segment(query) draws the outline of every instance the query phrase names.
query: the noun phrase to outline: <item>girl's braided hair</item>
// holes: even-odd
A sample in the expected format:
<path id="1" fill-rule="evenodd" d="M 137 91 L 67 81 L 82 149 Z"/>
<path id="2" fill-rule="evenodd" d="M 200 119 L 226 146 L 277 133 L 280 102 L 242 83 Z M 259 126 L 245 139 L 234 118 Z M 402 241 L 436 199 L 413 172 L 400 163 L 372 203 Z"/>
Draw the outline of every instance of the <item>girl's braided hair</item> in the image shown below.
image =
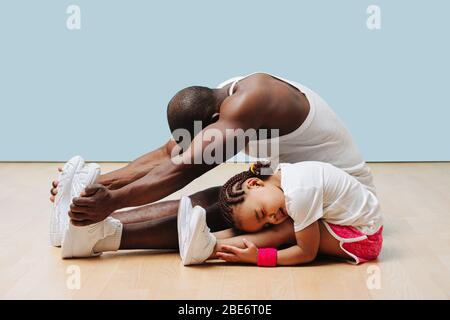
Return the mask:
<path id="1" fill-rule="evenodd" d="M 220 191 L 218 204 L 221 212 L 223 216 L 227 221 L 229 223 L 234 226 L 236 221 L 235 221 L 233 213 L 233 206 L 243 201 L 245 197 L 245 192 L 242 187 L 243 183 L 249 178 L 256 177 L 261 179 L 265 179 L 269 175 L 261 175 L 261 169 L 270 167 L 270 162 L 257 161 L 250 166 L 249 170 L 237 174 L 231 178 L 222 186 Z"/>

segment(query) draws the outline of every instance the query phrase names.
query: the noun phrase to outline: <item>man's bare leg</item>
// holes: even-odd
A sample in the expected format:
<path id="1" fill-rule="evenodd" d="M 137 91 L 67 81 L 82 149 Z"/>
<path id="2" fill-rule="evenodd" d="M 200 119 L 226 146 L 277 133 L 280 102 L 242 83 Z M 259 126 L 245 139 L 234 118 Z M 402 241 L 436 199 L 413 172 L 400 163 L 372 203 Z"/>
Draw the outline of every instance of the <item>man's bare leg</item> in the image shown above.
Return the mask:
<path id="1" fill-rule="evenodd" d="M 112 216 L 123 223 L 122 237 L 120 249 L 178 249 L 178 243 L 177 212 L 178 210 L 179 200 L 160 202 L 137 208 L 130 209 L 126 211 L 116 211 Z M 233 230 L 224 230 L 229 228 L 229 226 L 220 213 L 218 208 L 215 204 L 218 198 L 220 187 L 213 187 L 208 189 L 198 192 L 190 196 L 193 205 L 199 205 L 206 208 L 207 223 L 213 232 L 220 231 L 217 235 L 218 238 L 223 238 L 234 234 Z"/>
<path id="2" fill-rule="evenodd" d="M 177 215 L 179 203 L 179 200 L 171 200 L 165 201 L 158 202 L 135 208 L 113 212 L 112 217 L 113 217 L 119 220 L 124 224 L 153 221 L 153 220 Z M 220 186 L 216 187 L 212 187 L 198 192 L 191 195 L 192 204 L 201 206 L 207 210 L 207 222 L 212 230 L 220 230 L 228 227 L 224 220 L 222 219 L 217 207 L 213 205 L 217 202 Z"/>
<path id="3" fill-rule="evenodd" d="M 179 200 L 169 200 L 167 201 L 163 201 L 150 204 L 139 207 L 122 210 L 113 212 L 111 216 L 119 220 L 124 224 L 143 222 L 155 220 L 169 216 L 171 216 L 177 213 Z"/>
<path id="4" fill-rule="evenodd" d="M 124 224 L 122 232 L 121 242 L 119 250 L 140 249 L 178 249 L 177 216 L 167 216 L 161 218 L 143 222 Z"/>
<path id="5" fill-rule="evenodd" d="M 125 224 L 123 228 L 120 250 L 138 249 L 178 249 L 178 238 L 176 217 L 170 216 L 154 220 L 145 222 Z M 245 238 L 259 247 L 278 247 L 284 244 L 295 243 L 295 235 L 292 222 L 288 221 L 283 223 L 263 230 L 257 233 L 236 236 L 231 238 L 223 239 L 223 236 L 227 234 L 231 235 L 234 231 L 228 230 L 215 233 L 218 240 L 212 259 L 215 257 L 215 252 L 220 250 L 220 246 L 224 244 L 231 245 L 243 248 L 244 247 L 242 239 Z"/>

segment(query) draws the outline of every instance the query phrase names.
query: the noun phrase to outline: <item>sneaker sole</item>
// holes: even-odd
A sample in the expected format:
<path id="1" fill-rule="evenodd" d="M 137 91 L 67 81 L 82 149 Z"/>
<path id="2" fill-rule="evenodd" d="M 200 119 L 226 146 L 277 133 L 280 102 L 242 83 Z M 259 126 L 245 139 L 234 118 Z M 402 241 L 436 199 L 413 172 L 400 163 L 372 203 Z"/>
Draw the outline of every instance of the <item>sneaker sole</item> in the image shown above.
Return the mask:
<path id="1" fill-rule="evenodd" d="M 181 227 L 182 225 L 186 225 L 186 221 L 188 212 L 192 209 L 192 203 L 190 198 L 186 196 L 182 196 L 180 200 L 179 205 L 177 217 L 178 240 L 179 244 L 179 249 L 180 255 L 183 260 L 183 250 L 185 241 L 183 240 L 181 236 L 182 232 L 181 231 Z"/>
<path id="2" fill-rule="evenodd" d="M 189 234 L 189 238 L 186 241 L 185 245 L 187 245 L 188 249 L 186 253 L 185 257 L 183 261 L 183 265 L 187 266 L 185 265 L 197 264 L 196 262 L 192 260 L 192 253 L 193 247 L 192 243 L 195 243 L 205 227 L 205 223 L 202 223 L 198 222 L 200 217 L 199 218 L 199 213 L 195 212 L 195 210 L 205 210 L 199 206 L 195 206 L 192 211 L 192 215 L 191 219 L 195 219 L 195 228 L 192 233 Z"/>
<path id="3" fill-rule="evenodd" d="M 75 174 L 80 171 L 84 164 L 84 160 L 79 156 L 75 156 L 66 163 L 63 168 L 63 173 L 68 172 L 68 180 L 65 185 L 63 190 L 58 193 L 60 198 L 64 194 L 71 191 L 71 182 Z M 59 216 L 59 212 L 55 211 L 55 206 L 59 198 L 54 201 L 52 213 L 50 220 L 50 231 L 49 233 L 51 245 L 58 247 L 61 246 L 62 238 L 62 232 L 61 228 Z M 58 181 L 61 179 L 62 173 L 58 176 Z M 73 166 L 71 165 L 73 161 Z"/>

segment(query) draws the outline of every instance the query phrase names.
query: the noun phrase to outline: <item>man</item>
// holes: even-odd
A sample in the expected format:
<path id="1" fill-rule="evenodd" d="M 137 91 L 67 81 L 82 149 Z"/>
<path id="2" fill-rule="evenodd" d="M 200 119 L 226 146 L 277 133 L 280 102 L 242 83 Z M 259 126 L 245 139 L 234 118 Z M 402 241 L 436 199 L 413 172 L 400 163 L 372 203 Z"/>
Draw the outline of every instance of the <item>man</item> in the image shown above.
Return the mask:
<path id="1" fill-rule="evenodd" d="M 291 163 L 310 160 L 328 162 L 351 174 L 370 190 L 375 191 L 370 171 L 345 126 L 322 98 L 311 90 L 297 83 L 265 73 L 255 73 L 247 76 L 230 79 L 214 89 L 203 87 L 188 87 L 178 92 L 170 101 L 167 110 L 168 123 L 173 134 L 177 129 L 185 129 L 193 138 L 187 149 L 180 152 L 177 143 L 187 142 L 170 139 L 165 145 L 137 159 L 121 169 L 99 176 L 94 184 L 88 187 L 82 195 L 73 199 L 69 215 L 74 226 L 85 226 L 102 221 L 110 215 L 120 220 L 122 224 L 135 228 L 131 248 L 176 248 L 178 244 L 176 221 L 179 201 L 168 201 L 148 205 L 173 193 L 227 159 L 230 154 L 225 154 L 220 161 L 207 161 L 203 158 L 205 149 L 224 150 L 232 142 L 242 137 L 247 130 L 278 130 L 280 137 L 266 140 L 246 140 L 246 152 L 257 157 L 256 150 L 263 144 L 278 144 L 277 161 Z M 214 232 L 228 227 L 214 205 L 217 201 L 219 186 L 191 195 L 193 204 L 207 208 L 206 221 Z M 195 131 L 195 121 L 200 121 L 204 129 L 197 135 Z M 216 139 L 203 139 L 208 132 L 220 133 Z M 56 196 L 58 182 L 54 180 L 51 200 Z M 279 232 L 291 233 L 290 227 L 277 226 Z M 137 209 L 121 212 L 117 209 L 147 205 Z M 232 232 L 222 233 L 223 238 L 233 236 Z M 253 242 L 258 243 L 258 235 L 254 234 Z M 240 151 L 240 147 L 235 147 L 233 155 Z M 131 225 L 141 221 L 139 227 Z"/>

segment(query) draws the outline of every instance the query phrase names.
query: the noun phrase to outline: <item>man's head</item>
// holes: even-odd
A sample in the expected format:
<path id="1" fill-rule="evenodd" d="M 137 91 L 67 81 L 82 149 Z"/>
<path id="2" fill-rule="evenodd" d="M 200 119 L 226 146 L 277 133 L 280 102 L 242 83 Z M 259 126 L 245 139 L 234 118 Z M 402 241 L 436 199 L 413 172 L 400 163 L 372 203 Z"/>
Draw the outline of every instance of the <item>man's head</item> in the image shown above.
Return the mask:
<path id="1" fill-rule="evenodd" d="M 204 128 L 210 124 L 217 120 L 216 114 L 219 112 L 220 102 L 216 95 L 215 89 L 199 86 L 192 86 L 181 90 L 170 100 L 167 109 L 167 114 L 169 126 L 172 133 L 178 129 L 185 129 L 189 131 L 192 140 L 194 137 L 194 121 L 201 121 L 202 128 Z"/>

